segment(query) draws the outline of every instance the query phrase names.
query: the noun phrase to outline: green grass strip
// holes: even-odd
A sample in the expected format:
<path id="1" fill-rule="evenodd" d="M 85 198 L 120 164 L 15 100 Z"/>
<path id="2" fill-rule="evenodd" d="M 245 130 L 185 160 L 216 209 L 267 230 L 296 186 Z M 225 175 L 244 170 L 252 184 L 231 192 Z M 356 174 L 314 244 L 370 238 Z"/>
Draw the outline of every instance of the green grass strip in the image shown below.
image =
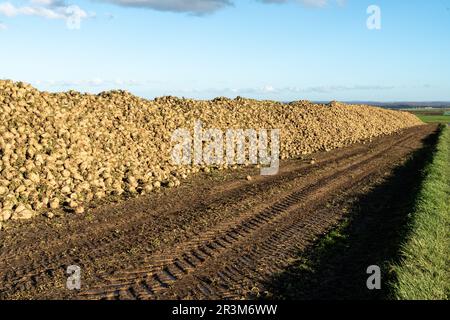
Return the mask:
<path id="1" fill-rule="evenodd" d="M 418 197 L 408 230 L 409 234 L 401 250 L 402 261 L 393 267 L 397 280 L 393 287 L 394 299 L 421 300 L 447 300 L 450 296 L 450 279 L 449 275 L 450 259 L 450 238 L 449 234 L 450 220 L 450 128 L 447 126 L 442 128 L 434 158 L 425 170 L 425 178 Z"/>

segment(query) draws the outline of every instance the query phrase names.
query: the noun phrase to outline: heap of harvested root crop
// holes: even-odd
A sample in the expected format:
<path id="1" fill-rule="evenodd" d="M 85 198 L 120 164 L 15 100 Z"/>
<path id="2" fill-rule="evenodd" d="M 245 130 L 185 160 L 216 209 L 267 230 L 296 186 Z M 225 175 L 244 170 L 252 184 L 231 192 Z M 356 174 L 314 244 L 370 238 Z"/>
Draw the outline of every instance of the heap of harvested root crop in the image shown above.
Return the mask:
<path id="1" fill-rule="evenodd" d="M 419 120 L 411 114 L 366 106 L 356 106 L 334 103 L 327 105 L 318 105 L 303 101 L 286 104 L 270 101 L 261 101 L 239 98 L 234 99 L 218 98 L 211 101 L 200 101 L 170 97 L 158 98 L 152 101 L 141 99 L 123 91 L 114 91 L 93 95 L 74 92 L 56 93 L 41 92 L 26 84 L 0 80 L 0 222 L 12 219 L 27 219 L 53 209 L 63 208 L 83 214 L 85 204 L 95 199 L 126 193 L 133 195 L 143 194 L 164 186 L 170 187 L 179 185 L 181 180 L 203 168 L 192 166 L 177 166 L 171 163 L 171 135 L 178 128 L 192 128 L 196 120 L 202 121 L 205 128 L 281 129 L 281 158 L 291 158 L 321 150 L 328 150 L 421 124 Z"/>

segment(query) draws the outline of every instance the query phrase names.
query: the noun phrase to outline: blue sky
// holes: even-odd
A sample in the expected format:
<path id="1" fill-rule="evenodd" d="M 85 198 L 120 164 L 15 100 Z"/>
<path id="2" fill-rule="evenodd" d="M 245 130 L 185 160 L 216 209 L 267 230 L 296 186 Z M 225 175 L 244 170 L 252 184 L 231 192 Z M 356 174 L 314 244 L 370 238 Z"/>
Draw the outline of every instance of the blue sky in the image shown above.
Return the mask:
<path id="1" fill-rule="evenodd" d="M 242 96 L 263 99 L 289 100 L 306 99 L 315 100 L 450 101 L 450 0 L 444 0 L 345 0 L 138 0 L 30 0 L 16 1 L 0 0 L 0 78 L 26 81 L 43 90 L 56 91 L 74 90 L 96 92 L 117 88 L 126 89 L 138 95 L 150 98 L 165 95 L 174 95 L 198 98 L 211 98 L 217 96 Z M 369 30 L 365 24 L 369 16 L 366 9 L 371 5 L 377 5 L 381 11 L 381 30 Z"/>

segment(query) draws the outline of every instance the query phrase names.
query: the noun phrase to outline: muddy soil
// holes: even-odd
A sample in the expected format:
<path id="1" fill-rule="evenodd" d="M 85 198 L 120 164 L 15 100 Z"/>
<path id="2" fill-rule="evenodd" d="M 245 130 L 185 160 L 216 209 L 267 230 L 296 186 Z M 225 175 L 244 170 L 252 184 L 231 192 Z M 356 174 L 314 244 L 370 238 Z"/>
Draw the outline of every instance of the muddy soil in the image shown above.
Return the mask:
<path id="1" fill-rule="evenodd" d="M 90 209 L 83 215 L 67 214 L 50 219 L 41 217 L 28 221 L 11 223 L 0 234 L 0 299 L 238 299 L 265 296 L 267 282 L 290 265 L 300 251 L 309 248 L 314 242 L 337 224 L 346 214 L 347 200 L 379 183 L 415 151 L 423 147 L 426 140 L 437 128 L 430 125 L 411 128 L 397 134 L 378 138 L 373 141 L 327 152 L 314 154 L 306 158 L 281 162 L 280 172 L 277 176 L 261 177 L 257 168 L 243 168 L 233 171 L 216 171 L 210 174 L 199 174 L 177 188 L 118 203 L 111 203 Z M 81 267 L 81 291 L 66 289 L 67 269 L 71 264 Z"/>

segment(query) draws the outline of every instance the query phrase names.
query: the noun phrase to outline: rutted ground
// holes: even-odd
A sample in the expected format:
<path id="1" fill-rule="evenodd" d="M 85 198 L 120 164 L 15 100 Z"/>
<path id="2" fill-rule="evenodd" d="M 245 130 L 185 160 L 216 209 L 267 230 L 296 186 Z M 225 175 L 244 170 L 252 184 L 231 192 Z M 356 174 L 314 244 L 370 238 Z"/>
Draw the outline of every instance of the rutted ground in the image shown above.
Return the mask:
<path id="1" fill-rule="evenodd" d="M 65 215 L 51 220 L 41 217 L 28 221 L 17 221 L 0 234 L 0 298 L 90 298 L 152 299 L 167 298 L 230 298 L 255 297 L 265 291 L 267 282 L 273 275 L 288 267 L 298 251 L 306 248 L 342 218 L 346 200 L 378 181 L 404 160 L 408 154 L 421 147 L 424 139 L 435 130 L 435 126 L 420 126 L 404 130 L 399 134 L 375 139 L 371 142 L 313 155 L 313 159 L 283 161 L 278 176 L 260 177 L 255 169 L 242 169 L 195 176 L 177 189 L 170 189 L 117 204 L 108 204 L 88 211 L 86 216 Z M 82 291 L 76 292 L 65 290 L 66 266 L 77 264 L 82 268 Z M 249 174 L 255 176 L 249 181 L 244 178 Z"/>

